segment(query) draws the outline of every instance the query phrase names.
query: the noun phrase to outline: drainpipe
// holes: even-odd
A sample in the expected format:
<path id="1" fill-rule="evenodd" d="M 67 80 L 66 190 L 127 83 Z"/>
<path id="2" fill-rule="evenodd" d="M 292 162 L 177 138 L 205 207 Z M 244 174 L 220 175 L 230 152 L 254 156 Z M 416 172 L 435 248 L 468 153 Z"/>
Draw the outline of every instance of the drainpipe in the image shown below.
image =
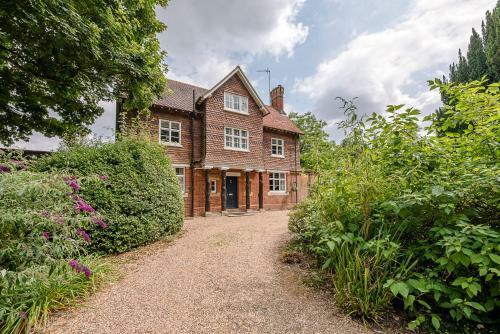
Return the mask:
<path id="1" fill-rule="evenodd" d="M 297 140 L 298 136 L 299 135 L 295 136 L 294 145 L 294 162 L 295 168 L 294 166 L 295 172 L 295 197 L 296 205 L 298 202 L 298 184 L 297 165 Z"/>
<path id="2" fill-rule="evenodd" d="M 191 151 L 190 155 L 191 177 L 190 187 L 191 197 L 191 208 L 190 213 L 193 218 L 194 216 L 194 202 L 195 204 L 194 197 L 195 199 L 194 192 L 194 174 L 195 176 L 194 169 L 194 138 L 195 140 L 194 132 L 194 128 L 195 106 L 195 91 L 193 88 L 193 98 L 192 111 L 190 114 L 190 119 L 191 141 Z"/>

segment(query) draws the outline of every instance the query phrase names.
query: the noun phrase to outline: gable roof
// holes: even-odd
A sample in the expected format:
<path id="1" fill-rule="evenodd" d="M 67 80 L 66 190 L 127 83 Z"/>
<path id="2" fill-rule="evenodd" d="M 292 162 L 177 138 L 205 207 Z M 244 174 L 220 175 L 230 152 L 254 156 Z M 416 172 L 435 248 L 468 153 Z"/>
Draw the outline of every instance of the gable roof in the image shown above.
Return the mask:
<path id="1" fill-rule="evenodd" d="M 162 98 L 155 101 L 153 104 L 174 109 L 186 111 L 193 111 L 193 89 L 195 93 L 195 101 L 206 92 L 208 91 L 208 89 L 177 81 L 175 80 L 168 79 L 168 87 L 170 91 L 165 93 Z"/>
<path id="2" fill-rule="evenodd" d="M 298 128 L 294 122 L 289 119 L 287 115 L 280 112 L 272 106 L 267 106 L 267 110 L 269 111 L 269 114 L 263 117 L 263 127 L 299 134 L 303 134 L 303 132 Z"/>
<path id="3" fill-rule="evenodd" d="M 267 107 L 261 99 L 253 87 L 248 79 L 239 65 L 233 70 L 214 86 L 209 90 L 204 93 L 198 100 L 197 102 L 201 102 L 208 98 L 230 78 L 236 74 L 240 79 L 254 100 L 257 104 L 259 108 L 265 115 L 269 112 L 266 107 Z"/>

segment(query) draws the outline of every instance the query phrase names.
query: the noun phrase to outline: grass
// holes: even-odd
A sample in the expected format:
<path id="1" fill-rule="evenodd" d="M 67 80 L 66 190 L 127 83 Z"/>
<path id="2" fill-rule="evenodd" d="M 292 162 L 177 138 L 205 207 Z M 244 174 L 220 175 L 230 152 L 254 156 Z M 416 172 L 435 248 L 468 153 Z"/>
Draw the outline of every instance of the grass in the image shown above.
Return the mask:
<path id="1" fill-rule="evenodd" d="M 88 280 L 83 273 L 78 274 L 74 272 L 67 262 L 61 262 L 51 267 L 42 266 L 19 273 L 12 273 L 2 272 L 0 291 L 0 334 L 7 334 L 30 333 L 42 330 L 45 326 L 50 312 L 81 304 L 83 300 L 113 278 L 113 266 L 102 258 L 88 257 L 81 260 L 92 269 L 92 274 Z"/>

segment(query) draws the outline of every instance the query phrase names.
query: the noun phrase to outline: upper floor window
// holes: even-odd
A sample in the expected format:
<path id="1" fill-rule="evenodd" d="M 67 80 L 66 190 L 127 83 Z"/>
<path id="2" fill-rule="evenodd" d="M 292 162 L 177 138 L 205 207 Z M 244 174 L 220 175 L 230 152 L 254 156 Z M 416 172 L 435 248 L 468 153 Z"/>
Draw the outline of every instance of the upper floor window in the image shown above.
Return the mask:
<path id="1" fill-rule="evenodd" d="M 249 151 L 248 140 L 248 131 L 239 129 L 229 128 L 225 128 L 225 148 L 228 149 L 240 150 L 245 151 Z"/>
<path id="2" fill-rule="evenodd" d="M 272 192 L 285 192 L 286 190 L 286 174 L 283 172 L 270 172 L 269 175 L 269 190 Z"/>
<path id="3" fill-rule="evenodd" d="M 234 94 L 226 92 L 224 92 L 224 109 L 227 110 L 240 113 L 248 114 L 248 99 L 247 97 Z"/>
<path id="4" fill-rule="evenodd" d="M 179 122 L 164 120 L 159 120 L 159 141 L 168 145 L 177 146 L 181 146 L 181 123 Z"/>
<path id="5" fill-rule="evenodd" d="M 175 167 L 175 172 L 178 179 L 179 184 L 181 189 L 181 191 L 184 195 L 185 191 L 185 168 L 183 167 Z"/>
<path id="6" fill-rule="evenodd" d="M 271 138 L 271 155 L 277 157 L 284 157 L 284 140 L 282 139 Z"/>

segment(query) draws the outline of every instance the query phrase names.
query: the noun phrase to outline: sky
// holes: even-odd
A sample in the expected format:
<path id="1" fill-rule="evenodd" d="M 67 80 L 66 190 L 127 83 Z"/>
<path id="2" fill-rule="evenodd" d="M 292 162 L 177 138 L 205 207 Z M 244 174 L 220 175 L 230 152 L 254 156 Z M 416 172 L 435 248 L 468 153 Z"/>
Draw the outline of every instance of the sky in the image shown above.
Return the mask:
<path id="1" fill-rule="evenodd" d="M 479 29 L 486 11 L 494 7 L 496 0 L 255 0 L 206 0 L 170 0 L 169 7 L 157 9 L 157 17 L 167 25 L 167 29 L 158 36 L 162 49 L 166 51 L 167 77 L 208 88 L 215 84 L 236 66 L 241 66 L 263 100 L 268 101 L 268 75 L 258 71 L 267 68 L 271 70 L 271 88 L 279 84 L 285 86 L 285 112 L 311 112 L 328 123 L 326 129 L 332 140 L 340 141 L 343 135 L 336 125 L 343 116 L 337 96 L 348 99 L 355 98 L 360 114 L 383 113 L 388 104 L 404 104 L 420 109 L 424 115 L 434 112 L 440 103 L 438 93 L 428 91 L 427 80 L 448 75 L 448 65 L 457 59 L 458 48 L 466 49 L 472 27 Z M 113 137 L 115 120 L 113 102 L 104 102 L 105 113 L 92 126 L 93 136 L 105 139 Z M 16 147 L 48 150 L 57 148 L 59 140 L 34 134 L 29 143 L 19 142 Z"/>

